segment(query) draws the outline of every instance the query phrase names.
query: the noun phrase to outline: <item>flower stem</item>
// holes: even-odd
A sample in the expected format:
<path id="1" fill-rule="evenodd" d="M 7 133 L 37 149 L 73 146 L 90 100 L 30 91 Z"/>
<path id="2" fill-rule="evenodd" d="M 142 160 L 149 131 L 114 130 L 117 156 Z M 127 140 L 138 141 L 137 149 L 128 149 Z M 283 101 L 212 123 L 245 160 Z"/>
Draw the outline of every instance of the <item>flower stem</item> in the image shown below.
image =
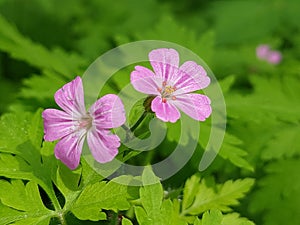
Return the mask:
<path id="1" fill-rule="evenodd" d="M 146 111 L 144 111 L 140 118 L 136 121 L 136 122 L 130 129 L 131 132 L 134 132 L 135 130 L 145 118 L 148 112 Z"/>
<path id="2" fill-rule="evenodd" d="M 63 213 L 62 213 L 60 214 L 59 214 L 58 218 L 59 218 L 61 225 L 67 225 L 67 223 L 64 217 Z"/>

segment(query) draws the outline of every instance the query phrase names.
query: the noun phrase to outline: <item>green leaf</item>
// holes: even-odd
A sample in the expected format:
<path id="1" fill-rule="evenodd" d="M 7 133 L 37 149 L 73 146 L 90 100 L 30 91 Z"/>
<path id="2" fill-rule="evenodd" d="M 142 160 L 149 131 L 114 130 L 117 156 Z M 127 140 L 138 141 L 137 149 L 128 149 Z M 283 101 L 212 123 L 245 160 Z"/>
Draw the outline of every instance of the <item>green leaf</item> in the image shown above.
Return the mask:
<path id="1" fill-rule="evenodd" d="M 261 157 L 265 160 L 277 159 L 281 159 L 284 157 L 290 157 L 300 155 L 300 142 L 298 141 L 300 138 L 300 124 L 284 124 L 280 123 L 277 128 L 278 128 L 267 143 L 267 145 L 261 155 Z"/>
<path id="2" fill-rule="evenodd" d="M 45 207 L 41 199 L 37 184 L 33 181 L 29 181 L 26 185 L 20 180 L 12 180 L 11 182 L 0 180 L 0 199 L 3 204 L 13 209 L 17 210 L 13 214 L 3 215 L 5 216 L 0 218 L 1 224 L 8 224 L 3 221 L 20 221 L 15 224 L 49 224 L 50 219 L 53 215 L 52 211 L 51 211 Z"/>
<path id="3" fill-rule="evenodd" d="M 300 84 L 300 79 L 292 76 L 285 76 L 284 74 L 279 78 L 267 78 L 260 76 L 251 76 L 251 82 L 254 88 L 253 93 L 245 95 L 231 93 L 225 96 L 228 113 L 230 116 L 248 121 L 250 120 L 259 121 L 269 120 L 278 118 L 285 121 L 296 122 L 299 120 L 300 111 L 299 100 L 300 96 L 299 92 Z"/>
<path id="4" fill-rule="evenodd" d="M 203 214 L 202 221 L 201 225 L 221 225 L 222 223 L 222 215 L 221 211 L 217 210 L 210 210 L 212 211 L 208 211 Z"/>
<path id="5" fill-rule="evenodd" d="M 156 209 L 160 209 L 162 203 L 163 195 L 163 190 L 162 186 L 159 182 L 159 180 L 154 174 L 150 167 L 146 167 L 144 171 L 142 176 L 142 180 L 144 187 L 140 189 L 140 193 L 141 201 L 143 202 L 143 206 L 148 215 L 154 216 L 152 217 L 158 216 L 154 214 L 160 212 Z"/>
<path id="6" fill-rule="evenodd" d="M 173 225 L 171 224 L 185 225 L 187 224 L 184 219 L 179 216 L 179 210 L 174 203 L 170 200 L 163 200 L 163 190 L 162 186 L 159 182 L 159 180 L 154 174 L 149 166 L 145 168 L 145 169 L 142 175 L 143 187 L 140 188 L 140 200 L 142 204 L 142 207 L 138 206 L 135 206 L 135 211 L 136 217 L 139 223 L 144 225 Z"/>
<path id="7" fill-rule="evenodd" d="M 258 182 L 258 188 L 251 197 L 250 206 L 250 211 L 256 215 L 262 215 L 262 225 L 279 225 L 283 224 L 290 225 L 297 224 L 299 220 L 300 191 L 300 183 L 299 179 L 300 163 L 300 159 L 281 159 L 267 165 L 265 168 L 266 175 L 261 178 Z"/>
<path id="8" fill-rule="evenodd" d="M 234 136 L 228 133 L 225 133 L 224 141 L 220 150 L 218 154 L 222 157 L 222 158 L 227 159 L 235 165 L 241 168 L 248 169 L 246 170 L 253 171 L 253 166 L 244 158 L 249 154 L 239 146 L 242 144 L 241 140 Z"/>
<path id="9" fill-rule="evenodd" d="M 54 72 L 49 70 L 44 70 L 43 75 L 33 75 L 29 78 L 24 79 L 23 82 L 23 86 L 20 91 L 19 96 L 23 98 L 32 98 L 40 100 L 40 101 L 44 99 L 48 99 L 52 100 L 54 95 L 57 90 L 65 84 L 68 80 L 57 73 Z M 68 77 L 71 78 L 75 75 L 69 74 Z M 47 102 L 47 106 L 49 106 L 49 102 Z"/>
<path id="10" fill-rule="evenodd" d="M 22 187 L 22 180 L 12 180 L 11 187 L 8 187 L 8 183 L 1 183 L 7 187 L 4 190 L 14 190 L 10 194 L 14 198 L 1 200 L 4 204 L 19 210 L 41 211 L 41 214 L 37 213 L 26 214 L 27 216 L 23 218 L 25 224 L 35 223 L 40 220 L 41 224 L 48 224 L 45 222 L 43 223 L 41 221 L 48 221 L 52 217 L 58 216 L 53 212 L 47 211 L 42 211 L 41 208 L 45 208 L 40 200 L 39 192 L 37 188 L 37 184 L 45 190 L 56 210 L 60 210 L 60 206 L 54 191 L 51 179 L 52 174 L 56 167 L 56 160 L 53 155 L 54 143 L 44 143 L 41 149 L 43 133 L 42 129 L 41 110 L 39 110 L 34 114 L 25 112 L 16 114 L 6 114 L 1 117 L 0 124 L 0 159 L 1 163 L 0 168 L 0 175 L 9 178 L 22 179 L 29 180 L 26 187 Z M 16 218 L 11 221 L 18 219 L 19 214 L 17 211 Z M 22 195 L 25 199 L 19 199 Z M 25 193 L 29 192 L 34 196 Z M 32 203 L 32 199 L 37 201 Z M 33 206 L 39 207 L 39 209 L 35 208 Z M 29 204 L 25 206 L 21 204 Z M 22 224 L 21 220 L 18 224 Z M 30 204 L 34 205 L 29 207 Z M 28 198 L 25 198 L 28 195 Z"/>
<path id="11" fill-rule="evenodd" d="M 182 203 L 182 207 L 185 209 L 191 206 L 197 193 L 198 193 L 199 187 L 200 178 L 197 176 L 192 176 L 191 178 L 186 181 L 185 186 L 183 190 L 183 193 L 184 197 Z"/>
<path id="12" fill-rule="evenodd" d="M 117 183 L 113 180 L 107 183 L 105 182 L 98 182 L 94 184 L 87 185 L 73 205 L 72 205 L 70 210 L 73 212 L 76 217 L 82 220 L 91 220 L 96 221 L 106 219 L 106 214 L 100 211 L 103 209 L 116 211 L 121 210 L 127 210 L 130 206 L 127 200 L 127 186 L 123 185 Z"/>
<path id="13" fill-rule="evenodd" d="M 46 69 L 51 70 L 68 77 L 72 76 L 80 72 L 79 67 L 86 64 L 85 60 L 78 56 L 74 54 L 67 54 L 63 51 L 59 49 L 56 49 L 52 51 L 48 50 L 43 46 L 33 42 L 29 39 L 25 38 L 15 27 L 10 24 L 0 15 L 0 50 L 9 53 L 14 58 L 25 61 L 30 64 L 42 70 Z"/>
<path id="14" fill-rule="evenodd" d="M 247 170 L 253 171 L 253 166 L 245 159 L 248 154 L 243 147 L 243 141 L 239 139 L 236 135 L 225 131 L 224 128 L 218 128 L 218 125 L 214 125 L 213 129 L 214 129 L 215 134 L 220 134 L 224 133 L 224 138 L 221 145 L 220 150 L 212 144 L 210 151 L 214 151 L 219 156 L 226 160 L 228 160 L 234 165 Z M 205 149 L 208 141 L 211 135 L 212 124 L 206 122 L 201 124 L 201 130 L 199 138 L 199 142 L 201 146 Z M 213 83 L 209 85 L 212 89 L 216 88 L 217 89 L 216 85 L 220 85 L 224 95 L 230 92 L 230 88 L 233 84 L 235 80 L 235 76 L 232 75 L 218 81 L 218 83 Z M 217 105 L 220 100 L 216 96 L 212 95 L 211 100 L 213 102 Z M 218 115 L 219 112 L 217 110 L 213 112 L 213 116 L 217 117 L 219 116 L 224 117 L 224 115 Z M 226 108 L 227 106 L 227 100 L 226 103 Z"/>
<path id="15" fill-rule="evenodd" d="M 254 223 L 246 218 L 240 217 L 238 213 L 229 213 L 231 214 L 226 214 L 223 216 L 222 225 L 254 225 Z"/>
<path id="16" fill-rule="evenodd" d="M 122 225 L 133 225 L 133 223 L 128 219 L 124 217 L 122 219 Z"/>
<path id="17" fill-rule="evenodd" d="M 0 143 L 1 161 L 3 162 L 0 167 L 0 175 L 12 178 L 32 180 L 39 184 L 47 193 L 51 195 L 50 198 L 56 199 L 52 186 L 51 178 L 54 170 L 56 169 L 56 160 L 53 154 L 54 143 L 44 143 L 41 149 L 41 146 L 43 133 L 42 128 L 41 110 L 39 110 L 34 114 L 26 113 L 10 114 L 6 114 L 1 117 L 0 124 Z M 8 154 L 2 154 L 5 153 L 11 153 L 15 156 Z"/>
<path id="18" fill-rule="evenodd" d="M 238 167 L 252 171 L 254 170 L 253 167 L 245 158 L 249 154 L 242 148 L 243 141 L 234 135 L 227 132 L 226 132 L 220 149 L 218 153 L 217 154 L 221 157 L 226 160 L 228 160 L 234 165 Z M 199 141 L 201 145 L 201 146 L 205 147 L 206 146 L 207 138 L 210 137 L 210 128 L 206 123 L 202 123 L 204 124 L 201 124 L 201 129 Z M 224 131 L 215 127 L 216 133 L 220 133 Z"/>
<path id="19" fill-rule="evenodd" d="M 201 221 L 197 216 L 193 224 L 194 225 L 201 225 Z"/>
<path id="20" fill-rule="evenodd" d="M 184 215 L 197 215 L 211 209 L 218 209 L 224 212 L 232 211 L 231 210 L 230 206 L 238 205 L 239 203 L 238 199 L 244 197 L 246 192 L 248 192 L 254 183 L 254 179 L 247 178 L 242 180 L 241 179 L 234 181 L 230 180 L 222 184 L 216 186 L 216 192 L 213 187 L 208 187 L 204 179 L 202 179 L 201 183 L 197 183 L 199 186 L 198 191 L 194 193 L 194 197 L 193 204 L 186 208 L 183 208 L 182 213 Z M 192 181 L 197 182 L 197 179 L 193 179 L 188 181 L 185 186 L 186 190 L 190 188 L 186 186 L 193 186 L 196 184 L 190 182 Z M 192 196 L 188 196 L 189 200 Z"/>
<path id="21" fill-rule="evenodd" d="M 200 223 L 196 220 L 197 221 L 193 224 L 210 225 L 254 225 L 254 223 L 245 218 L 241 218 L 238 213 L 233 213 L 222 215 L 221 211 L 219 210 L 212 210 L 205 212 L 202 217 L 201 223 Z"/>

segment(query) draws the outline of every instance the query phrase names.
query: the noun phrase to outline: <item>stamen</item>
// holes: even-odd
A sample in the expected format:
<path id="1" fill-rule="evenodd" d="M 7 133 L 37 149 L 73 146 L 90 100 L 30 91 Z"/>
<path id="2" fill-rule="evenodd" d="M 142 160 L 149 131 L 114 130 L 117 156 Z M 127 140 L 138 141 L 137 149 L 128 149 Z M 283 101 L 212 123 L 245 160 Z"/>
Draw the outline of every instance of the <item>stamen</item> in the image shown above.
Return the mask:
<path id="1" fill-rule="evenodd" d="M 79 123 L 79 129 L 85 129 L 87 130 L 91 128 L 92 126 L 92 117 L 90 115 L 86 115 L 88 116 L 82 118 Z"/>
<path id="2" fill-rule="evenodd" d="M 162 102 L 165 103 L 167 102 L 167 99 L 166 98 L 162 98 Z"/>
<path id="3" fill-rule="evenodd" d="M 163 87 L 164 85 L 164 88 L 167 84 L 167 82 L 165 80 L 162 84 Z"/>
<path id="4" fill-rule="evenodd" d="M 173 93 L 175 91 L 174 87 L 170 86 L 166 86 L 164 92 L 165 90 L 165 93 L 169 95 Z"/>
<path id="5" fill-rule="evenodd" d="M 176 100 L 176 97 L 174 96 L 172 96 L 172 100 Z"/>

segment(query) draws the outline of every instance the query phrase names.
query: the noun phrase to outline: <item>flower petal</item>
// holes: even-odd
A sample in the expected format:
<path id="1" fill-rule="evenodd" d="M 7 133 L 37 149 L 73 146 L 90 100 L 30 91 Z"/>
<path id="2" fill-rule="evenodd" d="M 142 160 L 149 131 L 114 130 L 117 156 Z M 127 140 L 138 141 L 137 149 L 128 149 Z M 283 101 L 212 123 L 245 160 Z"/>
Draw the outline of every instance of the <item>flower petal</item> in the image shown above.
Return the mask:
<path id="1" fill-rule="evenodd" d="M 85 132 L 75 133 L 68 135 L 64 137 L 56 144 L 55 149 L 54 148 L 56 158 L 60 160 L 67 166 L 72 170 L 78 167 L 80 160 L 80 158 L 84 141 L 84 136 Z"/>
<path id="2" fill-rule="evenodd" d="M 132 72 L 131 73 L 130 80 L 131 78 L 131 83 L 136 90 L 143 93 L 152 95 L 156 95 L 159 94 L 158 88 L 160 84 L 161 85 L 163 81 L 156 78 L 154 73 L 150 70 L 147 68 L 140 66 L 136 66 L 134 71 Z"/>
<path id="3" fill-rule="evenodd" d="M 177 121 L 180 117 L 180 113 L 176 107 L 171 103 L 169 101 L 163 102 L 161 97 L 159 96 L 158 96 L 154 98 L 151 104 L 151 107 L 152 111 L 156 113 L 157 118 L 158 118 L 165 122 L 171 122 L 173 123 Z"/>
<path id="4" fill-rule="evenodd" d="M 172 102 L 175 105 L 181 110 L 192 118 L 196 120 L 203 121 L 211 115 L 212 109 L 210 105 L 210 100 L 207 96 L 199 94 L 183 94 L 185 95 L 176 96 L 176 100 Z"/>
<path id="5" fill-rule="evenodd" d="M 204 89 L 206 87 L 210 84 L 210 79 L 207 75 L 207 73 L 204 68 L 200 65 L 193 61 L 187 61 L 182 65 L 180 66 L 179 70 L 184 72 L 190 76 L 194 78 L 194 79 L 200 87 L 200 89 Z"/>
<path id="6" fill-rule="evenodd" d="M 174 49 L 160 48 L 161 49 L 152 50 L 149 54 L 149 59 L 152 66 L 156 75 L 164 81 L 168 81 L 173 74 L 175 69 L 179 68 L 179 56 L 178 52 Z"/>
<path id="7" fill-rule="evenodd" d="M 55 93 L 54 97 L 57 104 L 66 112 L 70 115 L 77 119 L 81 117 L 81 115 L 84 115 L 86 111 L 85 109 L 83 87 L 81 78 L 78 75 L 75 79 L 65 85 Z"/>
<path id="8" fill-rule="evenodd" d="M 106 129 L 115 128 L 120 126 L 125 123 L 125 119 L 126 121 L 124 106 L 121 100 L 117 95 L 112 94 L 108 94 L 99 99 L 90 107 L 89 112 L 90 114 L 93 118 L 93 126 L 96 126 L 98 130 Z"/>
<path id="9" fill-rule="evenodd" d="M 175 94 L 175 95 L 180 94 L 189 93 L 198 90 L 202 89 L 208 86 L 210 82 L 210 78 L 208 77 L 206 72 L 204 68 L 193 61 L 187 61 L 179 68 L 178 72 L 174 77 L 172 81 L 177 90 Z"/>
<path id="10" fill-rule="evenodd" d="M 47 109 L 43 111 L 42 116 L 44 120 L 44 134 L 45 132 L 44 139 L 47 141 L 53 141 L 61 138 L 73 132 L 75 123 L 72 119 L 70 115 L 63 111 L 55 109 Z"/>
<path id="11" fill-rule="evenodd" d="M 88 145 L 95 160 L 101 163 L 104 163 L 109 162 L 114 159 L 114 158 L 118 153 L 118 148 L 120 145 L 120 140 L 118 136 L 113 134 L 110 134 L 110 132 L 104 130 L 100 132 L 100 131 L 96 129 L 91 129 L 87 134 L 87 139 Z"/>

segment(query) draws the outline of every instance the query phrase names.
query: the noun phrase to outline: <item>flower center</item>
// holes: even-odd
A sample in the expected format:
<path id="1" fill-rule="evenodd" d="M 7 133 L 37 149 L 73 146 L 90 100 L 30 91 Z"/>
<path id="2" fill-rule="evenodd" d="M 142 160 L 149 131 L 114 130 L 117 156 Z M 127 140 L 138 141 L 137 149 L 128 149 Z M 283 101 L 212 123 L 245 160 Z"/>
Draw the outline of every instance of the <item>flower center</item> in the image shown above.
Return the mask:
<path id="1" fill-rule="evenodd" d="M 166 86 L 164 90 L 164 91 L 163 95 L 164 94 L 167 96 L 171 95 L 176 89 L 175 87 L 170 86 Z"/>
<path id="2" fill-rule="evenodd" d="M 82 117 L 80 121 L 79 122 L 79 129 L 84 129 L 89 130 L 92 126 L 92 122 L 93 120 L 89 113 L 87 113 L 86 116 Z"/>
<path id="3" fill-rule="evenodd" d="M 162 86 L 164 87 L 158 89 L 158 90 L 161 94 L 163 104 L 164 103 L 166 103 L 167 99 L 171 98 L 172 100 L 176 100 L 176 97 L 172 95 L 174 91 L 175 92 L 177 90 L 176 87 L 169 85 L 166 84 L 166 82 L 163 82 Z"/>

